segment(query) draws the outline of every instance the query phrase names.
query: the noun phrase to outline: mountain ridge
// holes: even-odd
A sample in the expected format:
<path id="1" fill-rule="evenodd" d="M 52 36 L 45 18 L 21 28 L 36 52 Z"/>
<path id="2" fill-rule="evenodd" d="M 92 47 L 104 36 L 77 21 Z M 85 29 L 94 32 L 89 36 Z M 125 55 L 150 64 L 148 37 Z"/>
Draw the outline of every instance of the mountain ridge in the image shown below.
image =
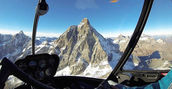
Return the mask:
<path id="1" fill-rule="evenodd" d="M 108 75 L 116 65 L 121 56 L 122 55 L 125 48 L 130 39 L 130 37 L 129 36 L 119 35 L 120 36 L 114 39 L 108 39 L 104 38 L 101 34 L 97 32 L 95 28 L 92 27 L 88 19 L 84 18 L 80 23 L 79 25 L 74 25 L 69 27 L 60 37 L 52 39 L 50 38 L 37 38 L 36 41 L 36 52 L 34 53 L 39 54 L 44 53 L 55 54 L 59 55 L 60 59 L 60 63 L 56 76 L 63 76 L 68 75 L 73 76 L 83 76 L 99 78 L 106 78 Z M 129 60 L 127 62 L 124 67 L 124 69 L 138 69 L 142 70 L 150 68 L 155 70 L 160 69 L 169 68 L 167 67 L 172 66 L 165 60 L 161 60 L 161 56 L 164 55 L 163 52 L 158 51 L 154 50 L 155 49 L 162 49 L 157 47 L 165 45 L 167 43 L 163 40 L 159 39 L 155 39 L 147 35 L 143 35 L 140 39 L 141 40 L 136 47 L 136 50 L 134 50 L 134 54 L 130 56 Z M 31 55 L 31 38 L 27 36 L 22 32 L 17 33 L 19 34 L 13 35 L 5 35 L 5 36 L 0 34 L 0 51 L 4 50 L 4 54 L 1 54 L 0 57 L 2 58 L 6 56 L 11 60 L 14 62 L 15 60 L 13 59 L 18 59 L 26 57 L 27 55 Z M 20 81 L 13 77 L 9 77 L 11 78 L 7 81 L 7 84 L 16 85 L 15 83 L 20 83 Z M 150 48 L 155 47 L 153 50 L 144 54 L 141 54 L 138 52 L 145 53 L 141 51 L 146 47 Z M 158 65 L 154 65 L 155 61 Z M 145 58 L 150 60 L 142 60 L 145 59 Z M 16 51 L 17 47 L 19 50 Z M 172 57 L 169 56 L 169 58 L 172 58 Z M 157 44 L 158 46 L 155 45 Z M 11 54 L 6 54 L 9 53 Z"/>
<path id="2" fill-rule="evenodd" d="M 81 72 L 82 72 L 90 65 L 88 64 L 92 64 L 92 66 L 95 66 L 95 64 L 99 64 L 101 61 L 105 61 L 118 60 L 118 59 L 120 55 L 117 51 L 115 47 L 111 44 L 100 34 L 91 26 L 89 20 L 85 18 L 84 18 L 79 25 L 74 25 L 69 27 L 66 32 L 65 32 L 56 40 L 54 44 L 55 44 L 56 48 L 60 48 L 58 49 L 60 51 L 59 55 L 62 61 L 60 66 L 59 69 L 63 69 L 67 66 L 71 67 L 75 70 L 79 67 L 80 68 L 81 68 L 78 73 Z M 113 58 L 114 55 L 112 54 L 116 54 L 117 57 L 118 58 Z M 77 62 L 77 63 L 75 68 L 73 64 Z M 106 47 L 109 46 L 110 48 Z M 61 48 L 63 48 L 63 49 L 59 49 Z M 79 63 L 78 62 L 76 61 L 79 61 Z M 74 75 L 76 72 L 76 70 L 75 72 Z M 83 61 L 80 61 L 81 60 Z M 85 66 L 82 66 L 83 65 Z M 110 66 L 109 67 L 110 69 Z"/>

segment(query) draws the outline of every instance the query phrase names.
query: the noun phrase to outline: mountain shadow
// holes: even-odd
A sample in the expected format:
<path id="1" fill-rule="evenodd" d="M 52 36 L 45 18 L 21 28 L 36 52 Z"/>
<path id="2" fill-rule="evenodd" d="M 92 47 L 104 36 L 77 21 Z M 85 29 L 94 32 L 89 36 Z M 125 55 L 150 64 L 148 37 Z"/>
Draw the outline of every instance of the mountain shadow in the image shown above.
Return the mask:
<path id="1" fill-rule="evenodd" d="M 139 56 L 139 58 L 143 61 L 153 59 L 160 59 L 161 57 L 159 53 L 159 51 L 157 51 L 153 52 L 151 55 L 145 56 Z"/>

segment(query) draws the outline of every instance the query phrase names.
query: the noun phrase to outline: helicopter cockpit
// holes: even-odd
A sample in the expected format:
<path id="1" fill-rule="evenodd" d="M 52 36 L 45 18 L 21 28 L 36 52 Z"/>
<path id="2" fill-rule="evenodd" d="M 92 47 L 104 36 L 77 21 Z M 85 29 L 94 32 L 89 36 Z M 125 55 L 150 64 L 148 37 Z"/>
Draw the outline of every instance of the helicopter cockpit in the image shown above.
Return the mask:
<path id="1" fill-rule="evenodd" d="M 142 71 L 136 70 L 124 70 L 123 67 L 129 58 L 131 54 L 136 46 L 143 31 L 150 13 L 154 0 L 144 0 L 144 3 L 141 14 L 136 27 L 130 40 L 123 54 L 115 67 L 108 77 L 105 79 L 101 79 L 88 77 L 72 76 L 55 76 L 55 75 L 60 63 L 60 57 L 56 54 L 35 54 L 35 42 L 38 23 L 39 17 L 47 13 L 49 8 L 47 2 L 46 4 L 46 0 L 39 0 L 38 4 L 36 8 L 36 12 L 34 21 L 32 37 L 32 55 L 29 55 L 24 58 L 20 59 L 19 59 L 14 63 L 12 63 L 9 59 L 5 58 L 1 61 L 0 65 L 2 65 L 0 72 L 0 89 L 4 89 L 5 85 L 5 83 L 8 79 L 9 76 L 12 75 L 18 78 L 25 83 L 15 88 L 16 89 L 112 89 L 111 84 L 108 82 L 112 81 L 116 83 L 121 84 L 132 87 L 135 86 L 142 86 L 147 85 L 151 83 L 154 83 L 163 78 L 170 70 L 156 70 L 146 71 L 140 70 Z"/>

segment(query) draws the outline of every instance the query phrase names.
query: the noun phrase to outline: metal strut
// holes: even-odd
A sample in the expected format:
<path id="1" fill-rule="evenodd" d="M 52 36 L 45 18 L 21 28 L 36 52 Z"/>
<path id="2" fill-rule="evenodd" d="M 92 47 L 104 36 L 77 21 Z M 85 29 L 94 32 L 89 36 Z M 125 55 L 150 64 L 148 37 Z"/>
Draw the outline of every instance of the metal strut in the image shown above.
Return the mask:
<path id="1" fill-rule="evenodd" d="M 113 80 L 114 82 L 118 82 L 117 78 L 116 77 L 116 76 L 119 72 L 123 70 L 124 69 L 122 69 L 124 65 L 127 61 L 129 57 L 133 51 L 143 31 L 149 15 L 150 11 L 152 7 L 153 1 L 155 0 L 145 0 L 144 3 L 141 14 L 136 27 L 132 36 L 128 44 L 126 49 L 125 49 L 124 53 L 120 59 L 118 63 L 111 73 L 106 80 L 101 83 L 97 88 L 98 89 L 104 89 L 103 87 L 104 83 L 105 83 L 109 80 Z"/>
<path id="2" fill-rule="evenodd" d="M 38 4 L 36 8 L 36 12 L 35 15 L 33 28 L 32 39 L 32 55 L 35 55 L 35 42 L 37 29 L 39 18 L 39 16 L 41 16 L 47 13 L 49 8 L 48 9 L 48 5 L 45 0 L 39 0 Z"/>

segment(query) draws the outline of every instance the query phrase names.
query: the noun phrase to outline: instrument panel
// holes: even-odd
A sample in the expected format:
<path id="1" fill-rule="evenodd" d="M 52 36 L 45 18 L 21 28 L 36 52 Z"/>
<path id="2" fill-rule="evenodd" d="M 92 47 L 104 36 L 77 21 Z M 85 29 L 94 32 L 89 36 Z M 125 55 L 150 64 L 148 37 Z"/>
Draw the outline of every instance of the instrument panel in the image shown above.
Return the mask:
<path id="1" fill-rule="evenodd" d="M 117 75 L 118 83 L 125 84 L 123 85 L 132 86 L 130 87 L 135 86 L 143 86 L 148 84 L 157 82 L 159 80 L 165 76 L 165 75 L 162 74 L 166 74 L 170 71 L 168 70 L 153 70 L 147 71 L 131 70 L 124 70 Z"/>
<path id="2" fill-rule="evenodd" d="M 16 65 L 25 72 L 29 74 L 29 75 L 37 80 L 42 82 L 47 80 L 53 77 L 54 77 L 55 74 L 59 64 L 59 58 L 58 56 L 53 54 L 54 55 L 44 54 L 39 54 L 35 55 L 30 55 L 23 59 L 19 59 L 19 60 L 15 62 Z"/>

